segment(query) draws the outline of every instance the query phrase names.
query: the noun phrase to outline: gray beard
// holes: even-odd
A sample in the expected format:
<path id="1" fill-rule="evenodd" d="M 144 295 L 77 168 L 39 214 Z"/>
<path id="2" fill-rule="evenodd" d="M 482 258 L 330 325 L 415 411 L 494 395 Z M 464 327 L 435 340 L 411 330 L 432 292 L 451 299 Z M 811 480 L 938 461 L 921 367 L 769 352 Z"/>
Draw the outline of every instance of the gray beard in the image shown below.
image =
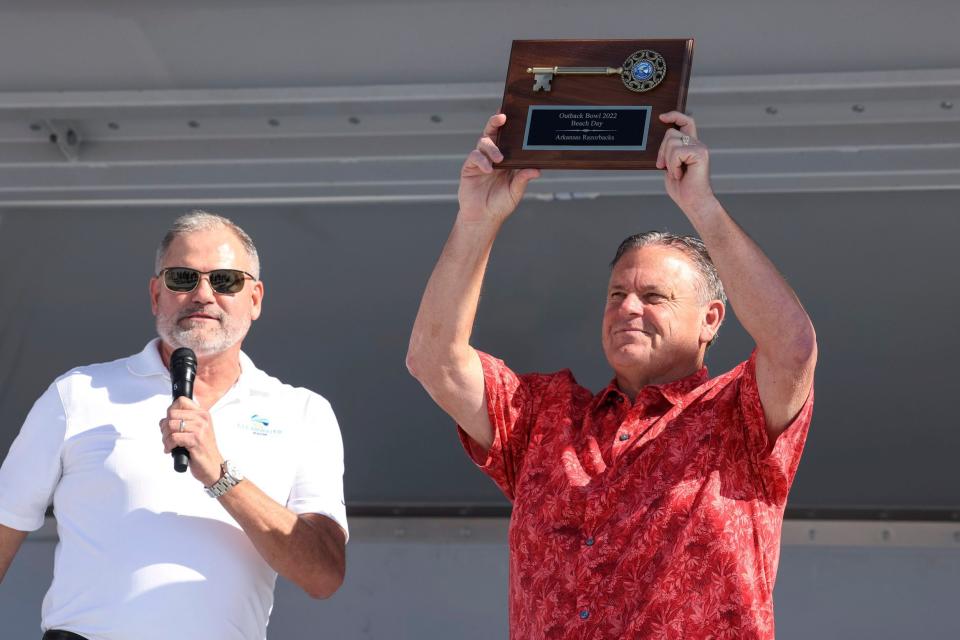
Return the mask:
<path id="1" fill-rule="evenodd" d="M 158 334 L 163 341 L 175 349 L 185 347 L 192 349 L 198 355 L 213 355 L 225 351 L 242 340 L 245 336 L 249 328 L 249 324 L 239 324 L 221 315 L 219 327 L 212 331 L 208 327 L 206 331 L 199 327 L 184 327 L 179 324 L 179 318 L 175 319 L 168 316 L 158 315 L 156 319 L 156 329 Z M 190 310 L 186 315 L 195 312 Z"/>

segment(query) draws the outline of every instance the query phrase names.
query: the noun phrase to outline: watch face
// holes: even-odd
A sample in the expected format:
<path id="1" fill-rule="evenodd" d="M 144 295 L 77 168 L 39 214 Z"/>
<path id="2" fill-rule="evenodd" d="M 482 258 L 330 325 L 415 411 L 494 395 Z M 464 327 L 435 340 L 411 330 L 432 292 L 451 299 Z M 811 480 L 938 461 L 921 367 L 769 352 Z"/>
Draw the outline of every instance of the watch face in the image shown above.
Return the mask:
<path id="1" fill-rule="evenodd" d="M 228 460 L 224 462 L 225 470 L 226 474 L 232 477 L 235 481 L 239 481 L 243 479 L 243 476 L 237 467 L 230 461 Z"/>

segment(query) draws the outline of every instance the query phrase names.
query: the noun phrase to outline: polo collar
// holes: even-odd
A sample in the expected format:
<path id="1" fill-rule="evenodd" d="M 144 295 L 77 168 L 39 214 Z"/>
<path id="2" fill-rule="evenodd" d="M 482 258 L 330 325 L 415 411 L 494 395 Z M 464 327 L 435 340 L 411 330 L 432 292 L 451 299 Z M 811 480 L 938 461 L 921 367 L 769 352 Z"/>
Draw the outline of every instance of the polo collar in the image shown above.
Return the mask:
<path id="1" fill-rule="evenodd" d="M 128 359 L 127 366 L 128 370 L 134 375 L 146 377 L 151 376 L 164 376 L 169 379 L 169 372 L 164 365 L 160 356 L 159 345 L 159 337 L 149 341 L 142 351 L 132 356 Z"/>
<path id="2" fill-rule="evenodd" d="M 162 376 L 168 380 L 170 379 L 169 371 L 164 365 L 160 355 L 159 344 L 161 339 L 155 338 L 146 344 L 142 351 L 128 358 L 127 367 L 132 374 L 143 377 L 156 376 Z M 239 355 L 241 374 L 235 386 L 245 390 L 259 390 L 261 383 L 267 376 L 255 366 L 253 362 L 242 350 Z"/>
<path id="3" fill-rule="evenodd" d="M 706 366 L 687 376 L 670 382 L 657 385 L 646 385 L 638 395 L 655 393 L 667 400 L 670 404 L 675 405 L 679 403 L 683 397 L 701 385 L 709 379 L 708 368 Z M 597 396 L 596 406 L 601 406 L 604 402 L 615 401 L 621 401 L 629 403 L 629 397 L 620 390 L 615 376 L 611 381 Z"/>

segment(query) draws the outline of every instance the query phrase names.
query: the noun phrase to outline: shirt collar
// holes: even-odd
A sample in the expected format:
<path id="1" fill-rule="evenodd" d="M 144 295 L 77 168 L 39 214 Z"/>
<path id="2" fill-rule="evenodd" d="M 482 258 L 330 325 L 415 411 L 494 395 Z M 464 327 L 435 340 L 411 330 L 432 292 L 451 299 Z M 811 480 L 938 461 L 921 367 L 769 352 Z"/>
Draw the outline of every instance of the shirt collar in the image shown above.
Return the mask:
<path id="1" fill-rule="evenodd" d="M 150 376 L 166 376 L 169 380 L 169 372 L 164 365 L 160 356 L 159 347 L 159 337 L 149 341 L 142 351 L 130 357 L 127 362 L 127 368 L 132 374 L 145 377 Z"/>
<path id="2" fill-rule="evenodd" d="M 168 380 L 170 379 L 169 371 L 164 365 L 160 355 L 159 344 L 161 339 L 155 338 L 146 344 L 142 351 L 130 357 L 127 363 L 127 368 L 132 374 L 143 377 L 156 376 L 162 376 Z M 256 367 L 253 362 L 242 350 L 239 355 L 241 374 L 234 388 L 245 390 L 257 391 L 261 389 L 262 384 L 268 376 Z"/>
<path id="3" fill-rule="evenodd" d="M 703 366 L 697 371 L 687 376 L 670 382 L 657 385 L 647 385 L 641 390 L 641 394 L 646 393 L 655 393 L 667 400 L 670 404 L 675 405 L 691 391 L 698 387 L 708 380 L 709 376 L 707 367 Z M 629 403 L 629 397 L 621 391 L 615 376 L 608 385 L 597 395 L 596 406 L 600 406 L 604 403 L 622 401 Z"/>

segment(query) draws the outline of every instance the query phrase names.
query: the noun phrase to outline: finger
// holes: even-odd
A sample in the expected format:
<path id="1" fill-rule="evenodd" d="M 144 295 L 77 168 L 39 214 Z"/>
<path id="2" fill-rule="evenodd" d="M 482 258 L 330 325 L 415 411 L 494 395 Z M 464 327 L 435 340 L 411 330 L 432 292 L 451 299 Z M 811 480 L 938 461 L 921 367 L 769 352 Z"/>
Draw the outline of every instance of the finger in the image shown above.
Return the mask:
<path id="1" fill-rule="evenodd" d="M 181 396 L 176 398 L 170 406 L 171 408 L 182 409 L 192 409 L 196 410 L 201 408 L 199 404 L 193 400 L 185 396 Z"/>
<path id="2" fill-rule="evenodd" d="M 530 181 L 539 177 L 541 174 L 539 169 L 522 169 L 514 173 L 511 179 L 510 186 L 511 195 L 515 201 L 519 201 L 522 197 Z"/>
<path id="3" fill-rule="evenodd" d="M 679 141 L 672 139 L 664 143 L 664 169 L 670 178 L 677 178 L 682 175 L 681 147 Z"/>
<path id="4" fill-rule="evenodd" d="M 524 182 L 528 182 L 541 176 L 541 170 L 535 168 L 521 169 L 516 175 L 516 177 Z"/>
<path id="5" fill-rule="evenodd" d="M 706 146 L 675 129 L 673 134 L 666 136 L 661 149 L 664 157 L 663 162 L 664 168 L 670 172 L 673 177 L 679 179 L 683 177 L 685 168 L 706 161 Z"/>
<path id="6" fill-rule="evenodd" d="M 684 133 L 693 137 L 697 137 L 696 123 L 692 117 L 678 111 L 671 111 L 660 115 L 660 120 L 665 123 L 674 125 Z"/>
<path id="7" fill-rule="evenodd" d="M 668 163 L 668 170 L 671 176 L 678 180 L 682 178 L 684 174 L 684 167 L 694 165 L 697 160 L 697 156 L 696 149 L 691 145 L 682 146 L 678 144 L 672 149 Z"/>
<path id="8" fill-rule="evenodd" d="M 197 414 L 193 413 L 187 413 L 182 411 L 170 409 L 167 416 L 164 420 L 167 431 L 181 431 L 181 425 L 184 429 L 188 423 L 197 421 Z"/>
<path id="9" fill-rule="evenodd" d="M 680 144 L 679 140 L 680 132 L 672 128 L 665 133 L 664 138 L 658 151 L 657 168 L 663 169 L 667 169 L 668 161 L 674 149 Z"/>
<path id="10" fill-rule="evenodd" d="M 490 137 L 483 137 L 478 142 L 477 149 L 495 163 L 503 161 L 503 155 Z"/>
<path id="11" fill-rule="evenodd" d="M 167 418 L 174 421 L 181 419 L 196 421 L 207 421 L 210 417 L 210 413 L 200 408 L 176 408 L 171 406 L 167 412 Z"/>
<path id="12" fill-rule="evenodd" d="M 165 439 L 169 434 L 178 430 L 171 421 L 165 418 L 160 421 L 161 436 Z"/>
<path id="13" fill-rule="evenodd" d="M 483 130 L 482 137 L 490 137 L 497 133 L 498 129 L 504 125 L 506 121 L 506 115 L 499 113 L 489 118 Z"/>
<path id="14" fill-rule="evenodd" d="M 201 413 L 194 409 L 182 409 L 171 406 L 167 411 L 167 419 L 174 421 L 182 418 L 186 419 L 199 416 Z"/>
<path id="15" fill-rule="evenodd" d="M 190 451 L 197 446 L 198 440 L 196 434 L 188 433 L 182 433 L 174 432 L 169 434 L 163 439 L 164 449 L 165 453 L 171 453 L 174 448 L 178 447 L 182 447 Z"/>
<path id="16" fill-rule="evenodd" d="M 668 156 L 667 167 L 668 174 L 673 178 L 677 180 L 681 179 L 683 175 L 683 158 L 684 154 L 681 147 L 678 145 L 672 148 Z"/>
<path id="17" fill-rule="evenodd" d="M 162 436 L 165 437 L 170 433 L 176 430 L 173 424 L 168 418 L 164 418 L 159 422 Z"/>
<path id="18" fill-rule="evenodd" d="M 538 169 L 528 168 L 526 169 L 522 169 L 515 172 L 512 178 L 512 183 L 524 188 L 525 189 L 529 182 L 541 176 L 541 171 Z"/>
<path id="19" fill-rule="evenodd" d="M 161 422 L 161 431 L 167 433 L 202 432 L 205 428 L 208 421 L 205 415 L 195 412 L 172 411 L 170 415 Z"/>
<path id="20" fill-rule="evenodd" d="M 670 133 L 674 129 L 668 129 L 665 133 L 664 137 L 658 150 L 658 154 L 656 163 L 656 167 L 660 169 L 665 168 L 666 151 L 671 137 Z"/>
<path id="21" fill-rule="evenodd" d="M 475 170 L 487 174 L 492 173 L 493 169 L 490 159 L 480 151 L 475 149 L 468 154 L 464 167 L 464 171 Z"/>
<path id="22" fill-rule="evenodd" d="M 682 144 L 681 140 L 684 135 L 680 130 L 671 128 L 666 131 L 662 142 L 658 152 L 657 167 L 662 169 L 666 167 L 666 158 L 671 149 L 679 143 Z"/>

